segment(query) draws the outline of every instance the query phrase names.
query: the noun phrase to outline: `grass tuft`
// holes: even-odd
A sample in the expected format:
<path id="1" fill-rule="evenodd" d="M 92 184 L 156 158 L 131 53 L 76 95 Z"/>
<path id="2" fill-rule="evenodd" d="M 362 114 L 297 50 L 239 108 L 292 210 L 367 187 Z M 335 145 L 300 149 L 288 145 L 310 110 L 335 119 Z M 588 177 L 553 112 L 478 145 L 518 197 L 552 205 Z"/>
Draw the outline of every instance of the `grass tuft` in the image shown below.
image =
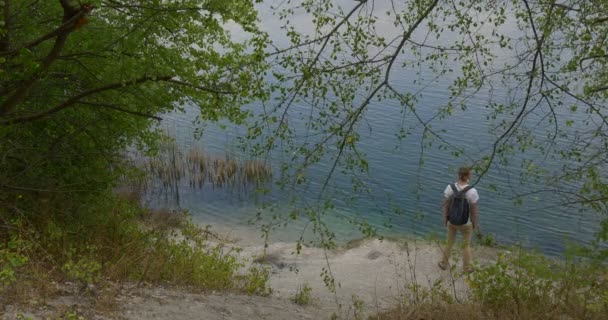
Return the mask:
<path id="1" fill-rule="evenodd" d="M 312 288 L 306 283 L 305 283 L 301 286 L 300 286 L 295 294 L 291 299 L 291 301 L 297 304 L 302 306 L 309 305 L 312 303 L 313 299 L 312 292 Z"/>

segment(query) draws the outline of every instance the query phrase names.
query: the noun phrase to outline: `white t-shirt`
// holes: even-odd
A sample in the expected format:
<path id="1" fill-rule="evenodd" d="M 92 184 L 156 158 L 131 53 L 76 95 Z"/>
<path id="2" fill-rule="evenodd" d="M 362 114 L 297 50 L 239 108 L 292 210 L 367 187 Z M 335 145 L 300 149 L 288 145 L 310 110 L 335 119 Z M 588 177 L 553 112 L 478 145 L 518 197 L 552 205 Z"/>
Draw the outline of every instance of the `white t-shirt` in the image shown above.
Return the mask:
<path id="1" fill-rule="evenodd" d="M 474 204 L 478 202 L 479 200 L 479 196 L 477 190 L 474 188 L 472 188 L 468 191 L 467 191 L 465 195 L 469 203 L 470 204 Z M 445 190 L 444 192 L 444 196 L 446 199 L 453 195 L 453 191 L 450 185 L 448 185 Z M 455 183 L 456 189 L 460 191 L 468 186 L 468 184 L 461 185 L 457 182 Z M 472 223 L 471 222 L 471 215 L 469 215 L 469 219 L 467 223 L 468 224 Z"/>

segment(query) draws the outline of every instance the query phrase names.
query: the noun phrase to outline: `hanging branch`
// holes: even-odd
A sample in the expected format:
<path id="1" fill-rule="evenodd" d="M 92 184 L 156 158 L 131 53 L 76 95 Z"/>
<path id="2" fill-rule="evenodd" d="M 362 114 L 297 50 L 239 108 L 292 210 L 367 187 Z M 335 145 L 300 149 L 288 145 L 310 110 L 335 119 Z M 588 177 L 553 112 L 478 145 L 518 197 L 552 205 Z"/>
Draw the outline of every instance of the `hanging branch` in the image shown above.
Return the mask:
<path id="1" fill-rule="evenodd" d="M 41 65 L 36 72 L 17 87 L 12 94 L 8 96 L 0 106 L 0 116 L 3 116 L 12 111 L 20 103 L 26 98 L 28 93 L 31 88 L 42 76 L 59 57 L 69 36 L 79 25 L 80 18 L 92 10 L 92 6 L 86 5 L 79 7 L 75 7 L 67 0 L 60 0 L 62 6 L 64 10 L 63 24 L 68 26 L 59 28 L 61 31 L 56 34 L 55 42 L 52 49 L 42 61 Z M 49 38 L 53 37 L 55 35 L 50 35 Z"/>

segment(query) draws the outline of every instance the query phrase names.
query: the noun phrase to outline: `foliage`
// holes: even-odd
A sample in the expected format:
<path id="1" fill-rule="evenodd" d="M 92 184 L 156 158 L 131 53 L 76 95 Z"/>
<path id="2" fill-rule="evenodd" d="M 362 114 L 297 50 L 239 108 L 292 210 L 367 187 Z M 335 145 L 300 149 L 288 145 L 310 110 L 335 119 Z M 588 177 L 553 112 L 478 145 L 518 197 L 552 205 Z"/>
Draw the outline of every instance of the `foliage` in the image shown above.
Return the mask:
<path id="1" fill-rule="evenodd" d="M 353 319 L 356 320 L 361 320 L 365 318 L 364 307 L 364 301 L 359 298 L 355 295 L 352 295 L 351 297 L 353 305 Z"/>
<path id="2" fill-rule="evenodd" d="M 270 268 L 266 267 L 254 266 L 250 266 L 248 271 L 244 278 L 243 290 L 249 294 L 259 295 L 263 296 L 267 296 L 272 293 L 272 289 L 269 285 L 270 272 Z"/>
<path id="3" fill-rule="evenodd" d="M 494 247 L 496 246 L 496 242 L 494 234 L 490 233 L 488 233 L 482 234 L 481 232 L 477 232 L 476 234 L 477 242 L 482 246 Z"/>
<path id="4" fill-rule="evenodd" d="M 443 280 L 439 279 L 429 284 L 428 288 L 425 286 L 418 283 L 413 283 L 407 286 L 408 297 L 405 302 L 408 306 L 426 305 L 424 304 L 435 305 L 440 305 L 446 303 L 450 304 L 456 302 L 449 288 Z"/>
<path id="5" fill-rule="evenodd" d="M 93 259 L 89 257 L 83 255 L 78 258 L 77 261 L 73 261 L 70 257 L 68 260 L 63 266 L 62 269 L 65 273 L 68 278 L 81 284 L 82 287 L 86 287 L 99 281 L 100 279 L 101 264 Z"/>
<path id="6" fill-rule="evenodd" d="M 312 288 L 307 284 L 309 283 L 304 283 L 304 284 L 300 286 L 295 294 L 291 299 L 291 301 L 299 305 L 308 305 L 312 303 L 313 299 L 312 292 Z"/>
<path id="7" fill-rule="evenodd" d="M 384 108 L 396 100 L 404 118 L 411 120 L 395 130 L 397 141 L 419 132 L 421 148 L 437 147 L 476 164 L 480 182 L 493 167 L 507 166 L 514 155 L 521 155 L 521 180 L 541 179 L 548 188 L 537 191 L 563 194 L 561 206 L 608 213 L 606 107 L 608 71 L 605 47 L 608 28 L 608 0 L 577 1 L 477 0 L 458 1 L 430 0 L 396 2 L 305 0 L 275 9 L 289 40 L 289 46 L 265 53 L 268 37 L 260 29 L 251 0 L 159 1 L 90 0 L 25 1 L 3 0 L 0 28 L 0 205 L 2 282 L 11 285 L 27 265 L 47 265 L 53 276 L 71 278 L 83 283 L 93 282 L 100 277 L 189 284 L 203 288 L 230 288 L 256 292 L 267 283 L 268 272 L 253 268 L 248 277 L 238 277 L 236 270 L 243 266 L 231 253 L 209 244 L 201 231 L 188 224 L 177 241 L 167 229 L 143 230 L 136 221 L 142 210 L 111 195 L 120 178 L 129 172 L 123 161 L 124 152 L 132 146 L 153 154 L 158 137 L 152 127 L 164 111 L 181 110 L 186 103 L 200 106 L 200 121 L 226 119 L 241 124 L 250 114 L 241 107 L 256 99 L 268 100 L 265 83 L 268 64 L 273 64 L 272 101 L 260 113 L 246 135 L 257 155 L 279 149 L 285 156 L 277 186 L 292 190 L 288 201 L 294 205 L 311 184 L 320 184 L 319 202 L 304 204 L 283 217 L 268 209 L 280 223 L 303 216 L 309 219 L 324 248 L 333 248 L 335 235 L 322 221 L 344 195 L 342 185 L 335 179 L 348 177 L 354 191 L 348 201 L 371 191 L 370 163 L 359 149 L 361 124 L 370 108 Z M 608 229 L 605 222 L 592 247 L 594 264 L 562 266 L 565 283 L 552 278 L 549 271 L 559 266 L 526 256 L 479 271 L 477 295 L 494 308 L 535 316 L 544 314 L 536 306 L 560 307 L 581 301 L 571 295 L 580 291 L 586 305 L 601 310 L 605 293 L 592 277 L 605 260 Z M 472 154 L 433 126 L 435 121 L 478 112 L 483 106 L 494 138 L 484 153 Z M 396 69 L 418 75 L 422 70 L 449 82 L 445 102 L 433 107 L 419 103 L 432 82 L 418 77 L 408 87 L 398 85 L 394 76 Z M 295 105 L 310 105 L 303 129 L 291 126 Z M 534 164 L 539 155 L 562 162 L 561 168 L 544 168 Z M 347 218 L 369 237 L 377 231 L 366 220 Z M 304 14 L 315 27 L 303 31 L 294 14 Z M 328 267 L 321 274 L 329 288 L 337 288 Z M 509 98 L 502 101 L 491 97 L 497 88 L 506 88 Z M 324 181 L 309 181 L 311 171 L 319 170 L 327 176 Z M 470 100 L 484 96 L 484 105 L 472 109 Z M 578 316 L 596 311 L 572 307 Z M 522 298 L 534 302 L 533 307 L 521 306 Z M 591 291 L 600 302 L 586 296 Z M 238 42 L 237 33 L 248 39 Z M 306 135 L 304 144 L 296 139 Z"/>
<path id="8" fill-rule="evenodd" d="M 495 317 L 499 315 L 507 318 L 548 319 L 556 319 L 565 315 L 579 319 L 601 319 L 608 311 L 608 301 L 606 297 L 608 293 L 608 284 L 602 274 L 603 267 L 582 263 L 553 261 L 543 256 L 522 251 L 514 254 L 501 254 L 495 263 L 481 268 L 469 276 L 469 281 L 474 301 L 479 302 L 488 313 Z"/>
<path id="9" fill-rule="evenodd" d="M 123 159 L 126 148 L 136 147 L 153 153 L 158 136 L 151 128 L 164 112 L 182 109 L 185 104 L 199 106 L 201 113 L 200 120 L 228 119 L 239 123 L 248 115 L 240 107 L 255 98 L 264 97 L 262 76 L 266 67 L 262 51 L 267 35 L 257 30 L 257 15 L 249 0 L 219 1 L 93 1 L 84 3 L 70 0 L 42 1 L 20 1 L 3 1 L 3 18 L 0 52 L 0 158 L 0 200 L 3 208 L 2 221 L 21 215 L 68 214 L 72 218 L 83 214 L 83 203 L 96 202 L 94 195 L 115 187 L 119 177 L 125 174 Z M 248 39 L 235 39 L 233 30 Z M 59 214 L 57 206 L 66 211 Z"/>
<path id="10" fill-rule="evenodd" d="M 581 260 L 554 260 L 537 253 L 518 249 L 512 252 L 503 249 L 495 262 L 477 267 L 475 272 L 467 275 L 466 281 L 470 289 L 467 300 L 456 299 L 449 287 L 454 285 L 440 279 L 426 287 L 415 284 L 408 287 L 408 296 L 395 307 L 389 310 L 379 312 L 376 318 L 389 320 L 396 319 L 552 319 L 603 319 L 608 309 L 608 283 L 605 274 L 605 265 L 591 264 L 589 259 Z"/>
<path id="11" fill-rule="evenodd" d="M 82 289 L 101 280 L 112 281 L 128 281 L 185 286 L 193 290 L 233 290 L 250 294 L 266 295 L 270 292 L 268 285 L 269 270 L 256 267 L 246 268 L 233 249 L 229 250 L 213 237 L 213 233 L 196 225 L 187 218 L 177 229 L 159 225 L 142 225 L 141 217 L 147 216 L 147 209 L 108 193 L 96 206 L 87 206 L 89 211 L 83 217 L 65 222 L 55 215 L 42 220 L 23 220 L 10 225 L 15 234 L 37 234 L 25 238 L 20 242 L 12 242 L 20 247 L 11 247 L 11 251 L 2 250 L 3 260 L 9 252 L 14 258 L 16 252 L 22 257 L 28 256 L 11 275 L 12 284 L 18 283 L 21 288 L 41 286 L 36 279 L 46 283 L 50 281 L 62 282 L 66 280 L 74 281 Z M 9 286 L 0 291 L 0 299 L 16 299 L 14 286 Z"/>
<path id="12" fill-rule="evenodd" d="M 16 281 L 16 273 L 20 267 L 27 263 L 28 257 L 24 255 L 27 249 L 27 243 L 23 240 L 19 239 L 15 236 L 11 237 L 6 245 L 2 244 L 0 246 L 0 289 L 7 287 Z"/>
<path id="13" fill-rule="evenodd" d="M 183 109 L 186 104 L 200 107 L 199 121 L 226 119 L 240 124 L 248 115 L 241 105 L 265 97 L 263 77 L 267 67 L 263 52 L 268 36 L 259 30 L 257 13 L 250 0 L 163 1 L 75 0 L 27 1 L 4 0 L 0 4 L 0 250 L 0 274 L 4 287 L 0 297 L 10 297 L 16 287 L 36 286 L 36 280 L 71 280 L 85 287 L 102 279 L 181 284 L 200 289 L 231 289 L 257 293 L 267 290 L 267 276 L 257 268 L 244 277 L 238 272 L 243 266 L 234 253 L 208 242 L 192 223 L 179 227 L 190 232 L 178 241 L 167 226 L 143 226 L 138 217 L 147 215 L 136 201 L 127 201 L 114 195 L 123 177 L 137 175 L 124 158 L 134 148 L 151 155 L 157 150 L 159 138 L 157 125 L 163 113 Z"/>

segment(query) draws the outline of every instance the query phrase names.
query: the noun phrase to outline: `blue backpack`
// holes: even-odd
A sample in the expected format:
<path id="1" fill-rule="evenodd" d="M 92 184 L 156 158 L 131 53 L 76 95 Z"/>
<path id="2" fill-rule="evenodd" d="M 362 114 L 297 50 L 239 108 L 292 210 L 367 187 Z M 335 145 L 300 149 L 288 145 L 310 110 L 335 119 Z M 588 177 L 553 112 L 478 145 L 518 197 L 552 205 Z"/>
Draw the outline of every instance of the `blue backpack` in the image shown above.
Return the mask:
<path id="1" fill-rule="evenodd" d="M 467 224 L 469 219 L 470 207 L 468 201 L 466 197 L 466 192 L 473 188 L 468 186 L 461 190 L 458 190 L 455 184 L 450 184 L 453 192 L 452 196 L 450 198 L 449 214 L 448 219 L 451 225 L 462 225 Z"/>

